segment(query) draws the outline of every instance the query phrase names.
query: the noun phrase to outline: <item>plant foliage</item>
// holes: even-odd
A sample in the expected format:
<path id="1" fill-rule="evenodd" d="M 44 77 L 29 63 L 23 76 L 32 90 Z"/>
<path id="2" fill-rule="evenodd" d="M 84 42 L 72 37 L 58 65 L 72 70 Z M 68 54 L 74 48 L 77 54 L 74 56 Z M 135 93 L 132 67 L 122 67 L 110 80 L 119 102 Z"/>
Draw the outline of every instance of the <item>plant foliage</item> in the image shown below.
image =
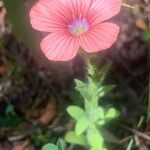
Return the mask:
<path id="1" fill-rule="evenodd" d="M 75 131 L 68 132 L 65 138 L 66 141 L 70 143 L 76 144 L 85 145 L 89 146 L 91 150 L 103 150 L 105 149 L 104 140 L 102 133 L 100 131 L 101 127 L 109 120 L 114 118 L 118 116 L 118 113 L 115 108 L 110 108 L 106 110 L 101 106 L 99 105 L 101 98 L 111 91 L 115 86 L 113 85 L 103 85 L 103 81 L 105 77 L 105 73 L 108 72 L 105 70 L 108 70 L 108 66 L 105 66 L 102 70 L 107 72 L 99 72 L 97 76 L 96 71 L 97 73 L 96 69 L 92 64 L 88 62 L 87 73 L 88 71 L 87 80 L 86 82 L 77 79 L 75 79 L 76 89 L 82 95 L 84 102 L 84 109 L 77 106 L 68 106 L 67 111 L 72 118 L 76 121 L 75 127 Z M 102 79 L 98 79 L 98 75 L 99 75 Z"/>

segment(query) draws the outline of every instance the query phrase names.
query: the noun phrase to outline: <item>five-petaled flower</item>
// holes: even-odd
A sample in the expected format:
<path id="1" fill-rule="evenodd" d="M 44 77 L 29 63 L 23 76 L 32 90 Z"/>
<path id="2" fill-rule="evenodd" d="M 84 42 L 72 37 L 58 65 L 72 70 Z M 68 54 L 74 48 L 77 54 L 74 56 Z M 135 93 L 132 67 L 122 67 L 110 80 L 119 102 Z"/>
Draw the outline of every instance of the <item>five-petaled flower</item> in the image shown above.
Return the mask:
<path id="1" fill-rule="evenodd" d="M 50 33 L 41 41 L 41 48 L 44 53 L 48 59 L 56 61 L 66 61 L 74 58 L 76 55 L 80 47 L 89 53 L 96 52 L 109 48 L 117 39 L 119 31 L 119 27 L 115 24 L 108 22 L 104 22 L 114 16 L 120 11 L 121 5 L 121 0 L 38 0 L 36 4 L 31 8 L 30 15 L 31 25 L 37 30 L 46 32 Z"/>

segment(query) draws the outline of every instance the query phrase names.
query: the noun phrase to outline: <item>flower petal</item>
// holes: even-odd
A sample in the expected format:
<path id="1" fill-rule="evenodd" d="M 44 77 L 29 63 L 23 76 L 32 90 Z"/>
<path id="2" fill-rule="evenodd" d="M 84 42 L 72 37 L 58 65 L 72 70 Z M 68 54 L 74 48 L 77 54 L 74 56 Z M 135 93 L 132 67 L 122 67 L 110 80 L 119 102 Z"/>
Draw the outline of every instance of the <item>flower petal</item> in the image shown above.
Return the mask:
<path id="1" fill-rule="evenodd" d="M 80 44 L 82 48 L 86 51 L 90 53 L 100 51 L 106 49 L 108 49 L 117 39 L 119 32 L 119 26 L 116 25 L 112 23 L 106 22 L 104 23 L 102 23 L 98 24 L 89 30 L 87 33 L 80 37 Z"/>
<path id="2" fill-rule="evenodd" d="M 79 49 L 79 42 L 77 38 L 70 35 L 70 34 L 62 32 L 57 32 L 55 33 L 51 33 L 42 40 L 41 44 L 41 48 L 44 53 L 49 60 L 60 61 L 67 61 L 73 59 L 77 53 Z"/>
<path id="3" fill-rule="evenodd" d="M 93 2 L 90 9 L 88 17 L 89 16 L 90 16 L 90 20 L 92 25 L 94 25 L 98 23 L 102 22 L 108 19 L 109 19 L 119 13 L 119 12 L 121 8 L 121 6 L 122 0 L 93 0 Z"/>
<path id="4" fill-rule="evenodd" d="M 32 8 L 30 12 L 30 20 L 32 27 L 40 31 L 48 32 L 52 32 L 56 30 L 62 30 L 66 29 L 68 17 L 67 19 L 67 12 L 64 12 L 65 8 L 60 11 L 58 11 L 62 8 L 61 3 L 62 5 L 61 0 L 39 0 Z"/>
<path id="5" fill-rule="evenodd" d="M 70 12 L 71 13 L 73 18 L 71 19 L 79 19 L 79 17 L 85 17 L 86 19 L 87 12 L 88 12 L 93 0 L 61 0 L 65 7 L 67 7 Z"/>

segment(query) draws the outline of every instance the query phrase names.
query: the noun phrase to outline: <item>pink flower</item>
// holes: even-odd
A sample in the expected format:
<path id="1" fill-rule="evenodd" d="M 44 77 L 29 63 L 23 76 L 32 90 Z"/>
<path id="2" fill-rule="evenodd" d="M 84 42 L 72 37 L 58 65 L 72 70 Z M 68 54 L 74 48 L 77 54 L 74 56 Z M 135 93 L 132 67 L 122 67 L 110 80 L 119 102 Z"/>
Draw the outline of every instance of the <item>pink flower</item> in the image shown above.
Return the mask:
<path id="1" fill-rule="evenodd" d="M 80 47 L 89 53 L 96 52 L 109 48 L 117 39 L 119 31 L 119 27 L 113 23 L 107 22 L 103 22 L 117 14 L 120 10 L 121 6 L 121 0 L 39 0 L 32 8 L 30 14 L 31 23 L 34 28 L 40 31 L 48 32 L 49 33 L 41 42 L 41 48 L 44 53 L 48 59 L 58 61 L 66 61 L 74 58 L 76 55 Z"/>

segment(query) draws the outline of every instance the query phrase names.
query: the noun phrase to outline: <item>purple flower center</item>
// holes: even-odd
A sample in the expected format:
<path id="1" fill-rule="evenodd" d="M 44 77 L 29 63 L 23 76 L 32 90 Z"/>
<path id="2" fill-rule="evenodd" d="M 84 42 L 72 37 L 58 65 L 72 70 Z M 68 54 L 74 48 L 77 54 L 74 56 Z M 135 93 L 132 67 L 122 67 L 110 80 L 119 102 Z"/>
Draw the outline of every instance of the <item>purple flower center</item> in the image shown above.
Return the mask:
<path id="1" fill-rule="evenodd" d="M 87 20 L 85 19 L 77 19 L 73 21 L 68 25 L 68 31 L 73 34 L 77 36 L 79 36 L 83 34 L 88 31 L 89 27 L 89 24 Z"/>

